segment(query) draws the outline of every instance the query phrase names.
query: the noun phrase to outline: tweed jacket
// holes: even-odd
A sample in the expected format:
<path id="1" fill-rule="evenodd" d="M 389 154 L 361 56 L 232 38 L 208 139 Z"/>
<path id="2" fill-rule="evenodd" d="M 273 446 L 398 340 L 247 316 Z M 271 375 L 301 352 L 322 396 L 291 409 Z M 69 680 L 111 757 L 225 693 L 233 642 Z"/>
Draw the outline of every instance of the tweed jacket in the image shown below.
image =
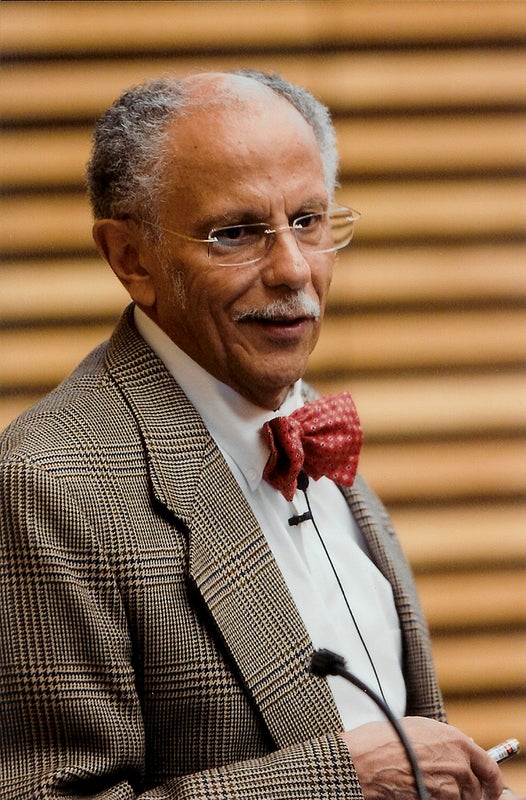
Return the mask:
<path id="1" fill-rule="evenodd" d="M 134 329 L 129 308 L 109 341 L 93 352 L 60 387 L 10 425 L 1 438 L 1 642 L 0 796 L 3 800 L 95 797 L 99 800 L 143 798 L 234 800 L 330 800 L 363 798 L 352 761 L 340 737 L 341 722 L 326 681 L 308 673 L 312 644 L 264 537 L 218 447 L 176 382 Z M 378 567 L 391 582 L 402 629 L 409 714 L 445 719 L 433 668 L 428 637 L 409 570 L 383 507 L 360 478 L 345 494 Z"/>

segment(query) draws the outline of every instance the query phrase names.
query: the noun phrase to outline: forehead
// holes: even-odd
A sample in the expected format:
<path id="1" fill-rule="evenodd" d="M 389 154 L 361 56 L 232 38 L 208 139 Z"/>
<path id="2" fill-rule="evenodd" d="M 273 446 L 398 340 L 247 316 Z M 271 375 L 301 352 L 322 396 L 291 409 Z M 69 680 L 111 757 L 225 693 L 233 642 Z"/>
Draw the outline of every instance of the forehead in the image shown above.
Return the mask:
<path id="1" fill-rule="evenodd" d="M 191 94 L 184 115 L 173 121 L 167 128 L 167 154 L 172 168 L 182 173 L 187 168 L 193 169 L 214 167 L 230 162 L 239 169 L 246 165 L 255 165 L 260 154 L 264 159 L 272 148 L 278 157 L 294 152 L 300 159 L 303 152 L 305 157 L 321 159 L 318 143 L 311 126 L 289 102 L 270 89 L 253 80 L 234 76 L 209 80 L 202 85 L 197 81 L 197 87 Z"/>

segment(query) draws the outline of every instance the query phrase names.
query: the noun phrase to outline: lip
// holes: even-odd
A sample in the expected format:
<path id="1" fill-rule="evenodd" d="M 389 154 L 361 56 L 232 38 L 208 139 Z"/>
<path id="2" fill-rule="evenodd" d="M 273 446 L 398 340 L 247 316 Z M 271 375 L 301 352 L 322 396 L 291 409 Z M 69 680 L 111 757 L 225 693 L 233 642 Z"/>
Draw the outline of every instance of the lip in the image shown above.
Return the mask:
<path id="1" fill-rule="evenodd" d="M 253 328 L 260 331 L 271 338 L 282 340 L 295 340 L 302 339 L 311 329 L 315 321 L 314 318 L 310 317 L 297 317 L 289 319 L 269 319 L 253 317 L 242 319 L 239 324 Z"/>

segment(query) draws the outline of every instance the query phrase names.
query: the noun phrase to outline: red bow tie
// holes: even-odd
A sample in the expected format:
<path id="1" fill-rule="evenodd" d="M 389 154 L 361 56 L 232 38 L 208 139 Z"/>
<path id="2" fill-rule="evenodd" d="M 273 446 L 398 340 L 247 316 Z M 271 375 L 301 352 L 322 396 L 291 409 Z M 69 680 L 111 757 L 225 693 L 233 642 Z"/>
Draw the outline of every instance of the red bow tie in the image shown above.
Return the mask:
<path id="1" fill-rule="evenodd" d="M 348 488 L 353 484 L 358 464 L 358 458 L 363 439 L 362 431 L 354 403 L 349 393 L 344 392 L 308 403 L 288 416 L 274 418 L 263 425 L 262 434 L 270 449 L 270 455 L 263 473 L 264 479 L 281 492 L 288 501 L 292 500 L 297 486 L 298 475 L 303 470 L 316 481 L 323 475 Z"/>

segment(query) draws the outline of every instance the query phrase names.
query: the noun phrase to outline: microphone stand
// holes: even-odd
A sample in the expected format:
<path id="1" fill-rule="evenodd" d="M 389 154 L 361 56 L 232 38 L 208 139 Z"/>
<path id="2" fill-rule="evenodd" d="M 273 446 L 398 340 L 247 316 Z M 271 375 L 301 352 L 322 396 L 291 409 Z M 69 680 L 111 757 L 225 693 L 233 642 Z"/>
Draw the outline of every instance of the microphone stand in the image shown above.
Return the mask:
<path id="1" fill-rule="evenodd" d="M 419 800 L 428 800 L 428 795 L 416 755 L 401 725 L 387 704 L 372 690 L 356 676 L 347 670 L 345 666 L 345 661 L 343 657 L 326 649 L 318 649 L 312 655 L 309 668 L 312 673 L 318 676 L 325 677 L 329 675 L 338 675 L 347 680 L 370 697 L 373 702 L 377 705 L 386 717 L 396 732 L 405 750 L 412 769 Z"/>

